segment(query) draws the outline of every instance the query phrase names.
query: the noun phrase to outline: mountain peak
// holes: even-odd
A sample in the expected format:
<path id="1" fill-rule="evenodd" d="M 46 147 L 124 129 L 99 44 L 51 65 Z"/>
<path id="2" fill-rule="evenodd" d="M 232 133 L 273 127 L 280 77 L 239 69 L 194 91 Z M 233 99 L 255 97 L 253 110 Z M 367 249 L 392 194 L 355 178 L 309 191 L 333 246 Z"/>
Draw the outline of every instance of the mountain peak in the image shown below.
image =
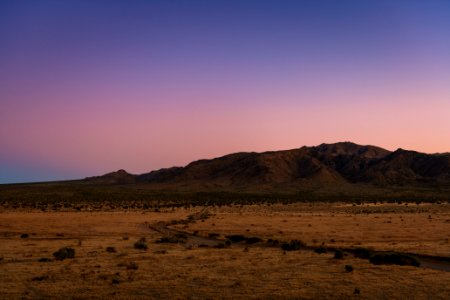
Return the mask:
<path id="1" fill-rule="evenodd" d="M 126 171 L 122 169 L 119 170 L 114 172 L 112 172 L 108 173 L 101 176 L 87 177 L 89 178 L 84 179 L 89 182 L 105 184 L 114 184 L 121 183 L 119 184 L 128 183 L 132 183 L 136 182 L 136 176 L 131 174 Z"/>

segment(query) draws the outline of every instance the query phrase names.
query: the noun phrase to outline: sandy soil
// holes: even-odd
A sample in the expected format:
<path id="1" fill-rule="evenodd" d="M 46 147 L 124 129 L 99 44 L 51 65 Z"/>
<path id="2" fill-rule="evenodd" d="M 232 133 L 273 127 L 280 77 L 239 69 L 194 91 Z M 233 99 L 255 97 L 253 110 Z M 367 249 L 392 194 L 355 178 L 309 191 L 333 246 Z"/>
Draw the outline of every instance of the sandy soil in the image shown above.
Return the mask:
<path id="1" fill-rule="evenodd" d="M 184 219 L 202 208 L 169 210 L 160 212 L 28 212 L 4 211 L 0 213 L 0 298 L 121 298 L 190 298 L 194 299 L 215 298 L 263 298 L 346 299 L 351 298 L 374 299 L 450 299 L 450 272 L 407 266 L 386 265 L 376 266 L 364 260 L 348 256 L 341 260 L 334 259 L 332 253 L 318 254 L 311 251 L 285 252 L 278 248 L 254 245 L 234 244 L 225 249 L 199 248 L 195 245 L 154 243 L 162 234 L 148 227 L 153 223 Z M 213 233 L 219 234 L 219 239 L 228 234 L 239 234 L 282 240 L 299 239 L 310 245 L 326 245 L 336 247 L 364 246 L 380 250 L 392 250 L 444 256 L 450 256 L 450 208 L 449 204 L 433 205 L 387 205 L 298 204 L 285 206 L 281 205 L 209 208 L 210 217 L 193 223 L 172 225 L 172 228 L 196 233 L 201 237 Z M 59 261 L 39 262 L 41 258 L 53 258 L 52 253 L 64 246 L 74 247 L 76 258 Z M 148 250 L 134 249 L 133 244 L 142 236 L 148 240 Z M 345 265 L 353 265 L 354 272 L 345 272 Z M 115 247 L 116 253 L 107 252 L 105 247 Z M 20 238 L 23 233 L 29 234 L 29 238 Z"/>

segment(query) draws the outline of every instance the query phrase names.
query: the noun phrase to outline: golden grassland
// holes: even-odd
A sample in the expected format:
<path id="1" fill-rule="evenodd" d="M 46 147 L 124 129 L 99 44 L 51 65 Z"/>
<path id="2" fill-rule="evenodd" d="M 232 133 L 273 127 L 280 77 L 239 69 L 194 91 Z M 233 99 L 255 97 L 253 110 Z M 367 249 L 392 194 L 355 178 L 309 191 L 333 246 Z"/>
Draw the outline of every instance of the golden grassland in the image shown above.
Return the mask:
<path id="1" fill-rule="evenodd" d="M 144 298 L 167 299 L 241 298 L 366 299 L 450 299 L 450 272 L 408 266 L 386 265 L 373 265 L 368 261 L 348 255 L 341 260 L 334 259 L 332 252 L 318 254 L 308 250 L 286 252 L 277 247 L 267 247 L 259 245 L 234 244 L 223 249 L 198 247 L 194 244 L 174 244 L 154 243 L 162 234 L 149 228 L 148 224 L 184 219 L 202 209 L 198 207 L 170 209 L 158 211 L 48 212 L 7 210 L 0 212 L 0 299 L 17 298 Z M 450 257 L 450 204 L 378 204 L 358 205 L 317 203 L 312 204 L 229 206 L 208 208 L 209 217 L 204 220 L 170 226 L 187 232 L 196 232 L 197 236 L 207 236 L 212 233 L 219 234 L 219 240 L 230 233 L 284 241 L 299 239 L 310 245 L 337 247 L 368 247 L 377 250 L 390 250 Z M 75 258 L 58 261 L 38 262 L 42 258 L 53 258 L 52 253 L 67 245 L 75 249 Z M 141 236 L 148 240 L 148 250 L 135 249 L 133 245 Z M 353 265 L 354 272 L 346 272 L 345 265 Z M 107 252 L 106 247 L 114 247 L 116 252 Z M 29 234 L 28 238 L 20 238 L 23 233 Z"/>

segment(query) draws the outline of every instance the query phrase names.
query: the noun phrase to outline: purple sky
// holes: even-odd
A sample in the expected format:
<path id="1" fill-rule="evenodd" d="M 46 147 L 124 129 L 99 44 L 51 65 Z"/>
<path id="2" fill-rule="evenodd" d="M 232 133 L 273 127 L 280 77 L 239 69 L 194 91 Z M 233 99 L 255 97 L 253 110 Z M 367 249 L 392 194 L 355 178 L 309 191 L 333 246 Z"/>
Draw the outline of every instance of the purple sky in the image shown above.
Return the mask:
<path id="1" fill-rule="evenodd" d="M 400 147 L 425 152 L 450 152 L 450 1 L 440 1 L 147 1 L 28 1 L 2 0 L 0 8 L 0 183 L 67 179 L 96 175 L 123 168 L 134 174 L 240 151 L 260 151 L 296 148 L 301 146 L 344 141 L 377 145 L 392 150 Z"/>

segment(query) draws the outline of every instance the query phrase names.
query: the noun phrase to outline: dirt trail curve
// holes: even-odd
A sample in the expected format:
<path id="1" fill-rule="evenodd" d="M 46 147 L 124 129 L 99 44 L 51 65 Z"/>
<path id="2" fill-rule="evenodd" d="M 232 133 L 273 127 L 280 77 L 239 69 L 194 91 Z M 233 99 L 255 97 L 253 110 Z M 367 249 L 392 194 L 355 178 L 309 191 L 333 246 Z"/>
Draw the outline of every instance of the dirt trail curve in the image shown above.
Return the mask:
<path id="1" fill-rule="evenodd" d="M 224 241 L 219 239 L 211 238 L 204 237 L 195 235 L 189 232 L 179 230 L 171 228 L 164 222 L 157 222 L 159 223 L 148 224 L 147 227 L 148 228 L 155 231 L 160 233 L 164 236 L 179 236 L 181 235 L 185 237 L 186 241 L 186 246 L 189 247 L 203 247 L 201 246 L 215 247 L 221 244 L 224 244 Z"/>

